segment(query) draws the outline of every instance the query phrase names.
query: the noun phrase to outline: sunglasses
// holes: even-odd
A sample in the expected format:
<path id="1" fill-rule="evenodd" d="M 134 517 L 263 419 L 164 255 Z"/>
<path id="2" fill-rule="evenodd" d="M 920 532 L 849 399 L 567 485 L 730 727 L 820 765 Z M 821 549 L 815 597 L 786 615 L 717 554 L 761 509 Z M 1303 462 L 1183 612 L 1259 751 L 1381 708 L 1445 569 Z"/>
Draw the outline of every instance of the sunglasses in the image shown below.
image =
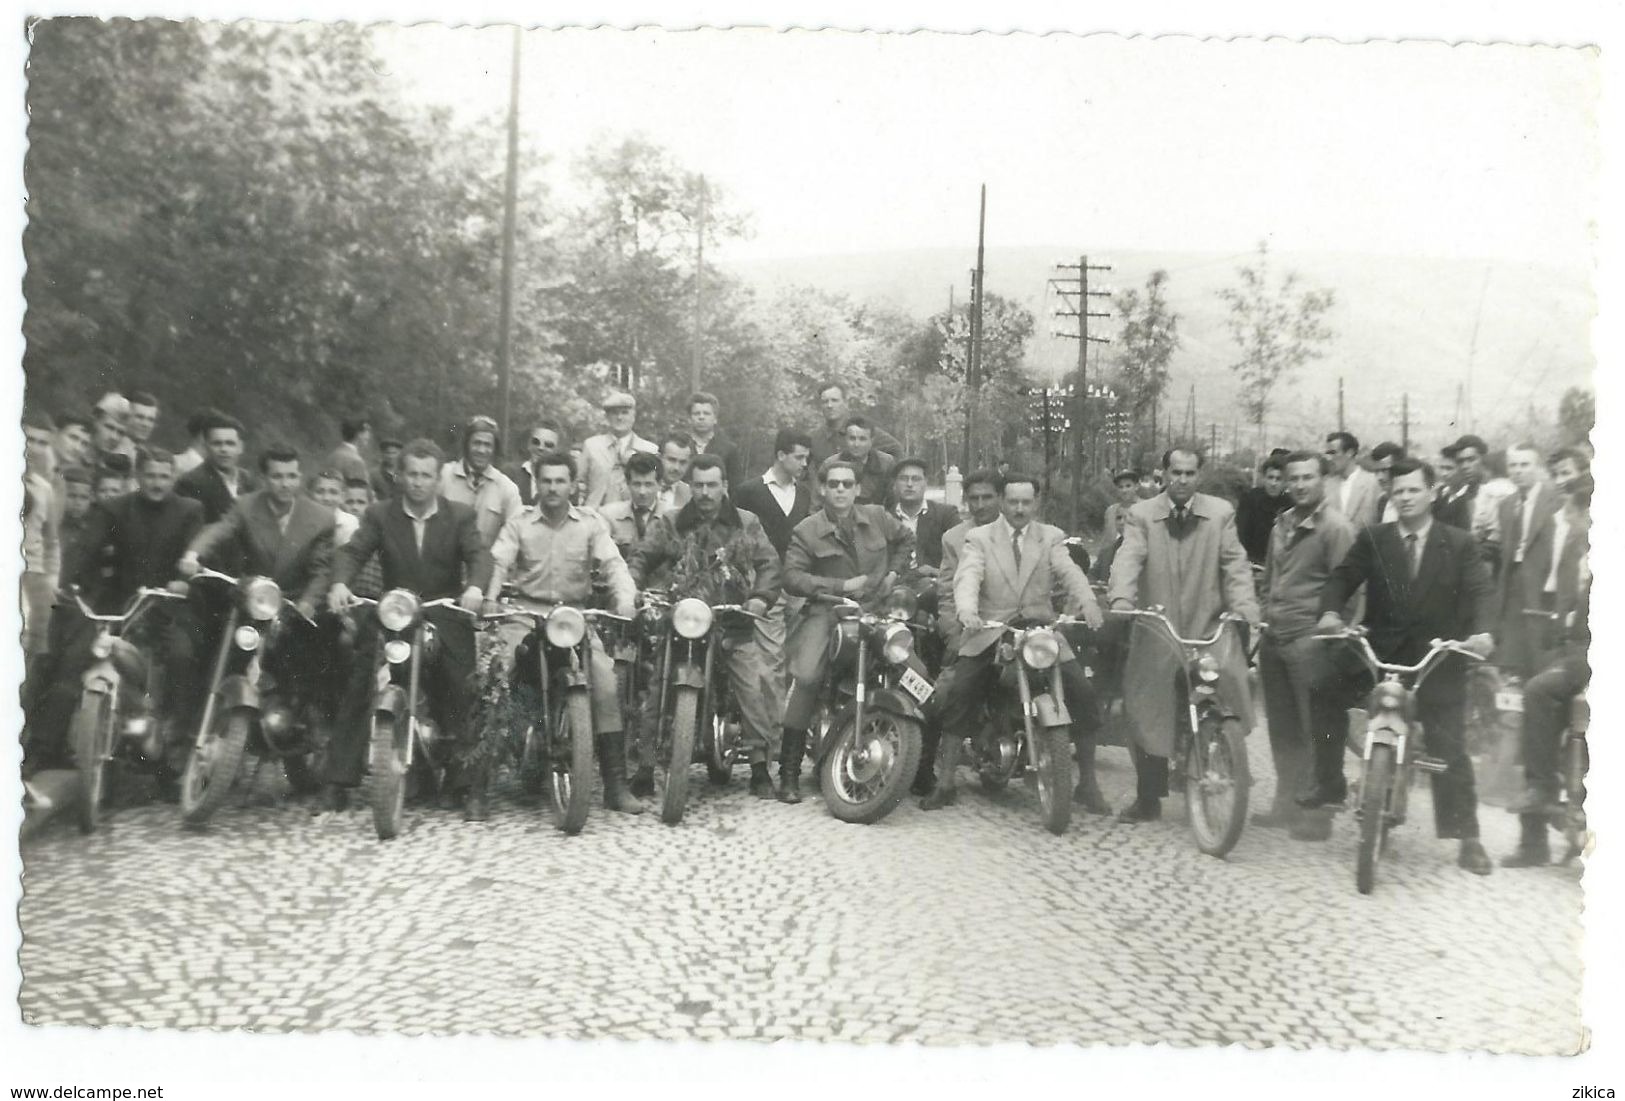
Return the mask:
<path id="1" fill-rule="evenodd" d="M 853 480 L 848 479 L 846 480 L 827 480 L 825 484 L 829 488 L 853 488 L 857 483 Z"/>

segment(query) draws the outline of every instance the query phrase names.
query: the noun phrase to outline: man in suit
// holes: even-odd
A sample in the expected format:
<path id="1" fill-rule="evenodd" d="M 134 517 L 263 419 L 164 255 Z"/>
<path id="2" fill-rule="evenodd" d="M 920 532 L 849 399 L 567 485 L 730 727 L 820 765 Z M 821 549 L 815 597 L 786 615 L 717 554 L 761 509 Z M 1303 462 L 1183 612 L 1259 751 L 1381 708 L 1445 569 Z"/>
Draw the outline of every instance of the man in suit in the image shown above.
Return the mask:
<path id="1" fill-rule="evenodd" d="M 1400 517 L 1396 523 L 1362 529 L 1322 590 L 1320 630 L 1333 632 L 1343 627 L 1342 608 L 1363 584 L 1366 592 L 1365 624 L 1373 651 L 1384 661 L 1410 665 L 1425 656 L 1431 639 L 1456 639 L 1486 657 L 1492 651 L 1493 590 L 1488 571 L 1469 532 L 1434 519 L 1435 474 L 1429 464 L 1403 459 L 1392 466 L 1391 495 Z M 1427 754 L 1445 761 L 1446 771 L 1431 775 L 1437 836 L 1460 841 L 1458 864 L 1473 874 L 1488 875 L 1492 866 L 1480 842 L 1473 765 L 1466 751 L 1464 728 L 1466 681 L 1464 659 L 1452 654 L 1421 683 L 1415 697 Z M 1346 795 L 1342 764 L 1346 730 L 1316 741 L 1316 786 L 1299 804 L 1307 808 L 1340 804 Z M 1337 653 L 1353 705 L 1370 689 L 1372 677 L 1346 648 Z"/>
<path id="2" fill-rule="evenodd" d="M 1560 507 L 1556 488 L 1541 477 L 1539 453 L 1532 444 L 1520 443 L 1508 448 L 1506 455 L 1507 474 L 1516 491 L 1499 504 L 1500 566 L 1497 576 L 1497 662 L 1526 679 L 1538 671 L 1545 647 L 1546 623 L 1524 614 L 1526 610 L 1550 612 L 1553 598 L 1543 588 L 1553 564 L 1553 520 Z"/>
<path id="3" fill-rule="evenodd" d="M 1373 472 L 1378 481 L 1379 493 L 1376 507 L 1377 523 L 1390 523 L 1397 521 L 1397 512 L 1390 500 L 1391 470 L 1393 462 L 1407 457 L 1406 449 L 1400 444 L 1390 441 L 1385 441 L 1371 448 L 1370 457 Z"/>
<path id="4" fill-rule="evenodd" d="M 1159 604 L 1180 638 L 1211 636 L 1225 610 L 1241 615 L 1256 629 L 1260 614 L 1247 556 L 1236 533 L 1234 509 L 1223 499 L 1195 492 L 1204 458 L 1197 452 L 1176 447 L 1163 454 L 1164 492 L 1131 508 L 1124 539 L 1113 563 L 1108 593 L 1112 607 L 1142 608 Z M 1175 724 L 1187 721 L 1183 657 L 1159 631 L 1134 621 L 1124 678 L 1124 696 L 1133 734 L 1130 750 L 1136 767 L 1136 799 L 1118 816 L 1126 822 L 1160 819 L 1162 797 L 1167 794 L 1168 757 L 1174 746 Z M 1226 632 L 1211 653 L 1221 666 L 1219 689 L 1227 704 L 1237 712 L 1246 731 L 1253 727 L 1244 644 L 1234 630 Z"/>
<path id="5" fill-rule="evenodd" d="M 384 590 L 400 588 L 413 592 L 423 602 L 454 596 L 465 611 L 478 612 L 492 572 L 492 556 L 480 534 L 473 509 L 439 496 L 443 452 L 431 441 L 421 438 L 406 445 L 401 458 L 401 497 L 369 505 L 355 535 L 335 557 L 329 603 L 335 613 L 345 613 L 355 602 L 349 585 L 374 554 L 379 555 Z M 448 742 L 459 748 L 457 759 L 474 758 L 478 734 L 468 724 L 474 696 L 475 634 L 471 620 L 447 607 L 425 613 L 437 633 L 437 646 L 423 669 L 431 707 Z M 360 782 L 368 734 L 366 715 L 373 685 L 375 647 L 381 643 L 376 616 L 366 616 L 343 712 L 328 751 L 326 803 L 331 810 L 344 809 L 348 790 Z M 476 766 L 471 775 L 458 768 L 449 768 L 445 792 L 450 803 L 467 794 L 466 817 L 477 819 L 485 813 L 485 771 Z"/>
<path id="6" fill-rule="evenodd" d="M 218 414 L 206 424 L 204 434 L 206 457 L 204 462 L 175 482 L 175 493 L 196 500 L 203 506 L 204 522 L 210 524 L 219 521 L 233 508 L 238 498 L 258 488 L 257 480 L 239 466 L 243 450 L 243 426 L 236 418 L 226 414 Z"/>
<path id="7" fill-rule="evenodd" d="M 625 474 L 625 463 L 634 452 L 642 451 L 657 455 L 659 448 L 651 441 L 640 437 L 634 429 L 636 414 L 635 400 L 629 393 L 613 392 L 604 399 L 603 407 L 608 431 L 588 437 L 582 444 L 581 478 L 585 486 L 583 503 L 592 508 L 611 501 L 626 500 L 628 495 Z"/>
<path id="8" fill-rule="evenodd" d="M 1268 551 L 1271 533 L 1278 517 L 1294 504 L 1286 489 L 1285 458 L 1289 452 L 1277 448 L 1266 460 L 1261 469 L 1260 484 L 1249 488 L 1241 494 L 1236 506 L 1238 535 L 1252 565 L 1263 566 Z"/>
<path id="9" fill-rule="evenodd" d="M 922 810 L 937 809 L 957 801 L 956 766 L 964 738 L 978 735 L 985 712 L 977 705 L 994 691 L 999 673 L 995 660 L 1001 629 L 984 627 L 984 622 L 1053 622 L 1055 615 L 1051 596 L 1058 588 L 1065 592 L 1066 610 L 1098 629 L 1103 619 L 1087 578 L 1069 556 L 1063 530 L 1037 521 L 1038 491 L 1035 477 L 1014 472 L 1004 476 L 1000 499 L 1000 518 L 966 533 L 954 580 L 954 604 L 961 628 L 958 657 L 940 686 L 939 706 L 947 727 L 936 751 L 936 788 L 921 801 Z M 1059 667 L 1080 765 L 1092 774 L 1094 736 L 1099 720 L 1094 695 L 1078 661 L 1063 637 Z"/>
<path id="10" fill-rule="evenodd" d="M 1589 685 L 1589 597 L 1590 579 L 1589 558 L 1590 504 L 1593 488 L 1588 459 L 1578 450 L 1560 451 L 1554 463 L 1560 486 L 1565 490 L 1565 503 L 1554 519 L 1554 552 L 1545 585 L 1557 623 L 1557 649 L 1547 657 L 1543 668 L 1524 685 L 1522 743 L 1526 790 L 1512 809 L 1519 813 L 1521 834 L 1518 848 L 1500 861 L 1504 867 L 1543 866 L 1550 861 L 1548 828 L 1560 820 L 1561 764 L 1559 757 L 1562 738 L 1575 697 Z"/>
<path id="11" fill-rule="evenodd" d="M 936 580 L 943 556 L 942 539 L 944 534 L 959 522 L 958 511 L 950 505 L 926 500 L 927 473 L 924 461 L 916 458 L 903 458 L 892 467 L 892 514 L 915 534 L 915 569 L 919 576 L 932 582 Z"/>
<path id="12" fill-rule="evenodd" d="M 689 466 L 694 453 L 694 444 L 685 433 L 674 432 L 666 435 L 661 441 L 659 453 L 662 475 L 662 481 L 657 502 L 661 508 L 675 511 L 685 506 L 692 495 L 687 481 Z"/>
<path id="13" fill-rule="evenodd" d="M 813 493 L 803 480 L 811 450 L 811 436 L 796 429 L 782 428 L 776 434 L 774 464 L 758 479 L 749 479 L 736 489 L 730 482 L 730 498 L 736 506 L 757 516 L 782 563 L 795 527 L 810 514 L 814 506 Z M 770 608 L 766 619 L 757 623 L 757 635 L 765 656 L 773 668 L 778 699 L 783 699 L 787 688 L 785 645 L 788 621 L 800 610 L 802 600 L 785 592 Z"/>
<path id="14" fill-rule="evenodd" d="M 1377 523 L 1377 502 L 1382 491 L 1375 476 L 1358 463 L 1359 441 L 1352 433 L 1340 431 L 1327 435 L 1323 452 L 1332 473 L 1326 480 L 1325 497 L 1357 528 Z"/>
<path id="15" fill-rule="evenodd" d="M 338 679 L 338 620 L 333 616 L 314 626 L 318 604 L 330 581 L 335 542 L 335 511 L 302 494 L 299 453 L 290 448 L 273 445 L 262 454 L 259 465 L 265 488 L 243 496 L 222 520 L 201 530 L 178 563 L 181 576 L 192 577 L 204 561 L 232 574 L 269 577 L 296 606 L 303 619 L 289 618 L 279 646 L 267 656 L 281 676 L 300 682 L 327 722 L 333 719 L 341 685 Z"/>
<path id="16" fill-rule="evenodd" d="M 823 473 L 823 506 L 795 527 L 784 561 L 784 590 L 798 598 L 843 597 L 867 606 L 877 605 L 906 571 L 913 556 L 913 535 L 878 505 L 859 505 L 856 500 L 859 473 L 856 464 L 838 457 L 826 463 Z M 780 801 L 800 803 L 799 779 L 809 726 L 828 667 L 830 638 L 838 623 L 832 607 L 825 603 L 809 603 L 789 634 L 785 649 L 790 686 L 784 712 L 780 764 Z M 924 676 L 923 666 L 911 655 L 910 663 Z"/>
<path id="17" fill-rule="evenodd" d="M 1434 518 L 1465 531 L 1474 532 L 1477 509 L 1477 498 L 1485 478 L 1483 460 L 1488 451 L 1487 445 L 1478 435 L 1464 435 L 1440 452 L 1452 465 L 1454 474 L 1446 478 L 1433 509 Z"/>
<path id="18" fill-rule="evenodd" d="M 523 505 L 528 508 L 535 504 L 537 495 L 535 462 L 542 455 L 561 451 L 564 438 L 563 430 L 557 422 L 549 418 L 542 418 L 536 422 L 527 438 L 527 458 L 505 471 L 518 488 Z"/>
<path id="19" fill-rule="evenodd" d="M 93 504 L 73 562 L 64 564 L 63 579 L 70 591 L 78 592 L 95 612 L 107 614 L 124 610 L 142 587 L 184 586 L 174 580 L 176 564 L 204 522 L 201 504 L 175 494 L 174 458 L 161 448 L 148 448 L 141 458 L 139 491 Z M 149 641 L 159 662 L 167 695 L 163 708 L 170 721 L 162 724 L 165 746 L 158 775 L 160 796 L 171 802 L 179 798 L 178 778 L 183 770 L 198 701 L 199 668 L 194 617 L 184 601 L 162 601 L 144 616 L 136 641 Z M 91 663 L 96 627 L 79 613 L 76 601 L 59 600 L 51 618 L 49 655 L 38 676 L 42 691 L 32 699 L 28 717 L 30 752 L 54 760 L 65 760 L 65 738 L 80 690 L 80 679 Z"/>
<path id="20" fill-rule="evenodd" d="M 744 479 L 741 455 L 738 445 L 718 429 L 720 406 L 715 394 L 699 391 L 690 396 L 688 405 L 689 427 L 688 434 L 693 442 L 691 459 L 703 455 L 714 455 L 722 459 L 729 486 L 743 485 Z"/>

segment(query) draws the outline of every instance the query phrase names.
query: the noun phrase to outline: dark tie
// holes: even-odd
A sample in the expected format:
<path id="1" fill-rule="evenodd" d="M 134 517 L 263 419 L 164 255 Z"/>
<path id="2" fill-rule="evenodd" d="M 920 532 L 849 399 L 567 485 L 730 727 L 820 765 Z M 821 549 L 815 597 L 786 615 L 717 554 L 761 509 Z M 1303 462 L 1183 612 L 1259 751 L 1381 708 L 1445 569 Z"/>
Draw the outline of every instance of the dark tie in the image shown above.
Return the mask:
<path id="1" fill-rule="evenodd" d="M 1187 517 L 1187 508 L 1183 505 L 1176 505 L 1173 514 L 1173 521 L 1171 525 L 1172 533 L 1176 539 L 1183 539 L 1188 532 Z"/>
<path id="2" fill-rule="evenodd" d="M 1018 570 L 1021 568 L 1022 561 L 1021 540 L 1022 533 L 1019 530 L 1013 533 L 1011 542 L 1013 557 Z"/>
<path id="3" fill-rule="evenodd" d="M 640 541 L 645 536 L 646 514 L 646 510 L 634 508 L 634 518 L 637 534 Z"/>
<path id="4" fill-rule="evenodd" d="M 1416 550 L 1418 542 L 1418 535 L 1413 532 L 1405 535 L 1406 552 L 1409 578 L 1414 581 L 1418 571 L 1418 564 Z"/>

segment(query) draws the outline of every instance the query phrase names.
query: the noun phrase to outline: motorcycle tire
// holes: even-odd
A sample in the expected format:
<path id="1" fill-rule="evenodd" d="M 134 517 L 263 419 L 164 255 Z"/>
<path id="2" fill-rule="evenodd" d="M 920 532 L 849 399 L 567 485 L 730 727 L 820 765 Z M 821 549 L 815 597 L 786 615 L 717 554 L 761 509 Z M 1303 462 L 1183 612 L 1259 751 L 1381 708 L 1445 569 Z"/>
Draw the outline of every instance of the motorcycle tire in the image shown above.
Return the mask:
<path id="1" fill-rule="evenodd" d="M 903 800 L 918 770 L 923 736 L 919 722 L 875 708 L 866 715 L 864 736 L 855 730 L 849 714 L 835 732 L 827 751 L 822 753 L 818 770 L 823 798 L 832 816 L 842 821 L 868 825 L 885 817 Z"/>
<path id="2" fill-rule="evenodd" d="M 568 836 L 579 833 L 587 821 L 594 761 L 594 740 L 589 697 L 586 690 L 577 688 L 567 692 L 563 704 L 557 714 L 555 744 L 563 743 L 569 746 L 568 759 L 550 760 L 549 780 L 555 827 Z"/>
<path id="3" fill-rule="evenodd" d="M 91 834 L 98 828 L 106 788 L 108 761 L 103 748 L 107 743 L 103 733 L 112 721 L 110 701 L 104 696 L 98 696 L 94 704 L 88 707 L 81 703 L 72 720 L 72 745 L 80 781 L 80 798 L 77 809 L 77 818 L 80 831 Z"/>
<path id="4" fill-rule="evenodd" d="M 545 733 L 533 723 L 527 724 L 523 737 L 518 767 L 520 787 L 524 794 L 534 797 L 542 794 L 547 787 L 547 766 L 543 739 Z"/>
<path id="5" fill-rule="evenodd" d="M 713 712 L 710 716 L 706 728 L 704 754 L 708 777 L 711 783 L 718 786 L 725 785 L 731 780 L 733 769 L 726 753 L 726 729 L 730 720 L 727 716 Z"/>
<path id="6" fill-rule="evenodd" d="M 671 733 L 669 751 L 661 794 L 661 820 L 668 825 L 675 825 L 680 822 L 685 811 L 689 792 L 689 778 L 699 717 L 700 701 L 699 691 L 693 687 L 679 686 L 676 691 L 671 720 Z"/>
<path id="7" fill-rule="evenodd" d="M 204 826 L 225 801 L 238 772 L 254 719 L 254 713 L 248 709 L 240 708 L 229 711 L 217 710 L 201 744 L 189 755 L 181 786 L 181 812 L 183 824 L 195 828 Z"/>
<path id="8" fill-rule="evenodd" d="M 1221 859 L 1235 846 L 1246 823 L 1251 782 L 1248 765 L 1246 742 L 1238 720 L 1211 713 L 1202 719 L 1190 743 L 1183 777 L 1190 823 L 1199 851 Z"/>
<path id="9" fill-rule="evenodd" d="M 1386 832 L 1386 811 L 1388 796 L 1396 780 L 1396 760 L 1394 747 L 1387 745 L 1373 745 L 1362 776 L 1358 806 L 1359 832 L 1356 866 L 1356 886 L 1359 893 L 1370 894 L 1374 888 L 1377 869 Z"/>
<path id="10" fill-rule="evenodd" d="M 378 712 L 372 716 L 370 732 L 371 773 L 369 799 L 376 834 L 379 840 L 390 840 L 398 835 L 403 817 L 407 783 L 407 739 L 411 738 L 408 716 Z"/>
<path id="11" fill-rule="evenodd" d="M 1072 810 L 1072 782 L 1070 725 L 1035 729 L 1037 766 L 1033 773 L 1040 806 L 1040 817 L 1045 829 L 1056 835 L 1064 834 L 1069 827 Z"/>

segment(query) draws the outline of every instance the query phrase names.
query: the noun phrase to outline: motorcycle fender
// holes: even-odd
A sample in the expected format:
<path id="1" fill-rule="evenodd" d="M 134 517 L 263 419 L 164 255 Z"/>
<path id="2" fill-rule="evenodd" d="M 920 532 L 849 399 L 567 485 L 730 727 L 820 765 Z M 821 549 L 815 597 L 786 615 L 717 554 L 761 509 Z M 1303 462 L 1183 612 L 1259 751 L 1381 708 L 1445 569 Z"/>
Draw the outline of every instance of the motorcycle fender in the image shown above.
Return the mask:
<path id="1" fill-rule="evenodd" d="M 257 686 L 244 675 L 234 675 L 224 679 L 216 690 L 221 707 L 227 711 L 248 708 L 257 711 L 261 709 L 261 695 Z"/>
<path id="2" fill-rule="evenodd" d="M 705 669 L 699 664 L 691 662 L 685 662 L 677 665 L 674 670 L 672 680 L 673 686 L 690 687 L 702 690 L 706 687 Z"/>
<path id="3" fill-rule="evenodd" d="M 923 722 L 923 713 L 919 705 L 906 693 L 899 689 L 888 687 L 883 687 L 876 690 L 867 702 L 868 706 L 889 712 L 919 722 Z"/>
<path id="4" fill-rule="evenodd" d="M 1046 691 L 1036 696 L 1033 701 L 1034 717 L 1037 724 L 1046 729 L 1070 726 L 1071 722 L 1070 716 L 1064 702 Z"/>
<path id="5" fill-rule="evenodd" d="M 814 768 L 821 768 L 823 762 L 836 740 L 835 735 L 855 720 L 855 708 L 845 707 L 830 716 L 830 721 L 826 732 L 813 747 Z"/>
<path id="6" fill-rule="evenodd" d="M 371 710 L 374 714 L 385 713 L 393 716 L 405 714 L 409 708 L 406 690 L 398 685 L 390 684 L 375 694 Z"/>
<path id="7" fill-rule="evenodd" d="M 1367 728 L 1367 745 L 1386 745 L 1397 746 L 1407 734 L 1407 726 L 1403 719 L 1395 715 L 1385 715 L 1379 714 L 1371 719 Z"/>

